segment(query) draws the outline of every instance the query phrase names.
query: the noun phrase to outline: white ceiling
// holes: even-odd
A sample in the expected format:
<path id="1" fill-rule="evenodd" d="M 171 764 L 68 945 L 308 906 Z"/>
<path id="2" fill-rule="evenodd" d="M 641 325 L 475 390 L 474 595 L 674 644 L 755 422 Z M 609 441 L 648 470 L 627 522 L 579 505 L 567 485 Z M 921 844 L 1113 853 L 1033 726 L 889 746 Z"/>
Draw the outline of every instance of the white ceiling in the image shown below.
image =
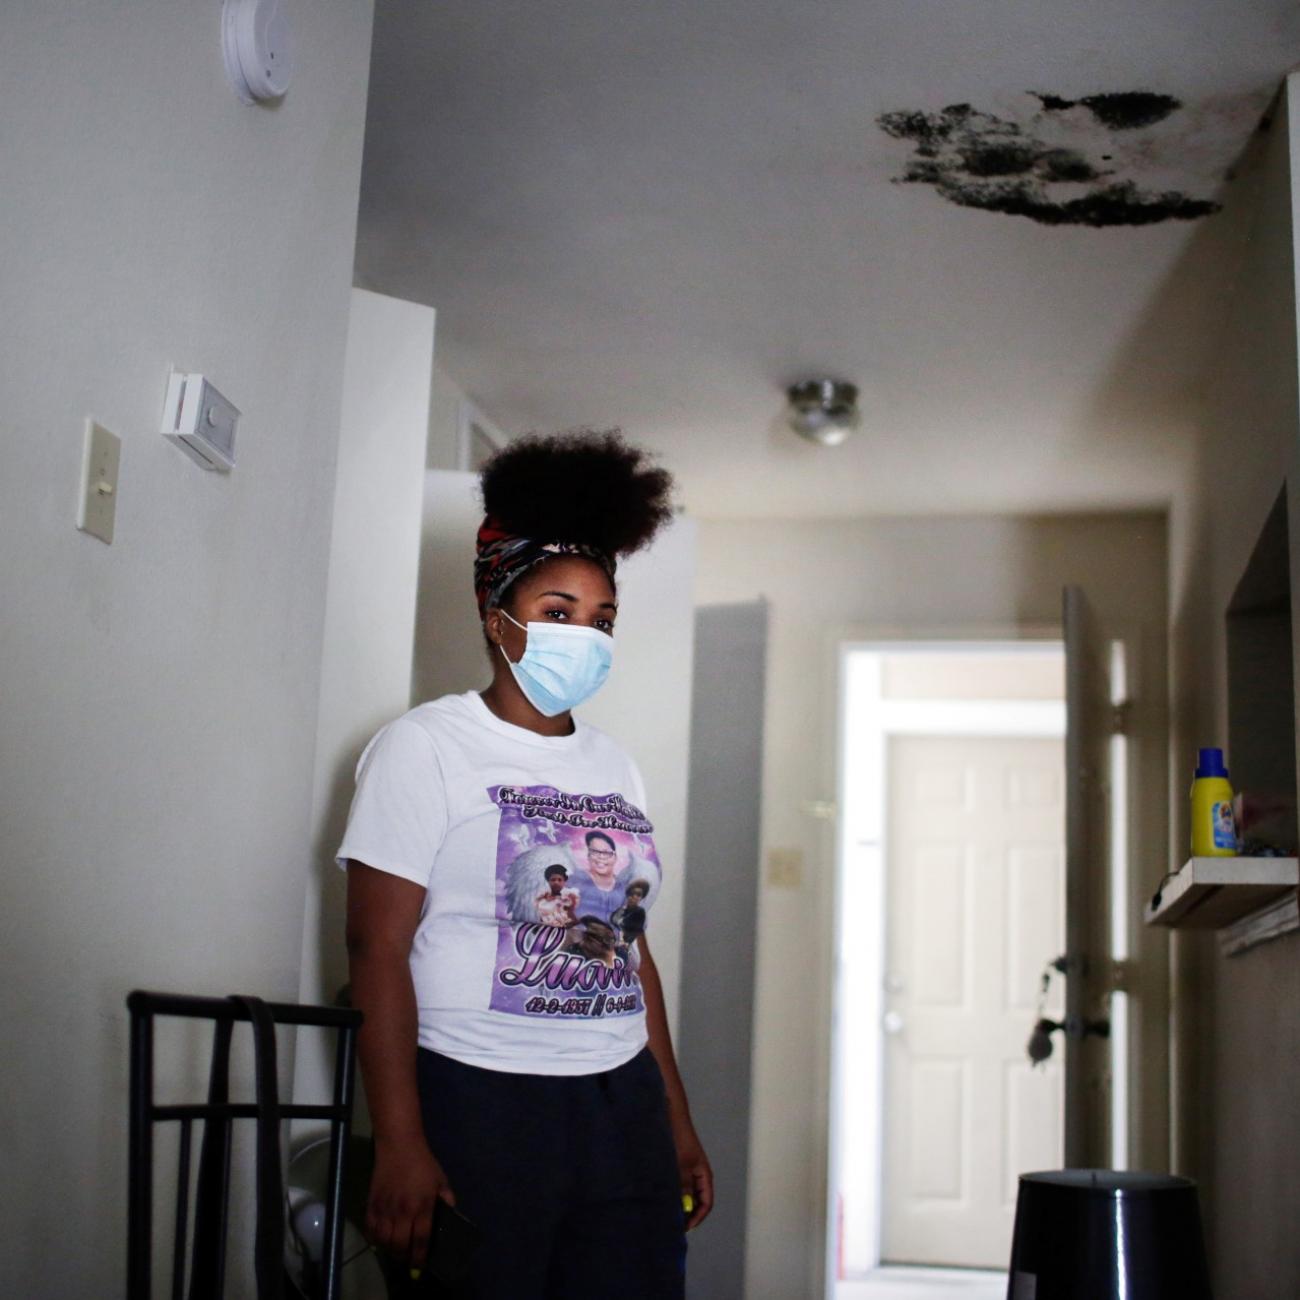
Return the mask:
<path id="1" fill-rule="evenodd" d="M 1225 179 L 1300 49 L 1300 7 L 1291 0 L 833 0 L 801 4 L 750 0 L 467 0 L 457 3 L 378 0 L 358 246 L 357 283 L 437 307 L 440 363 L 506 431 L 612 424 L 661 451 L 693 513 L 709 516 L 1068 510 L 1162 505 L 1174 487 L 1230 277 L 1234 217 L 1249 209 L 1249 181 Z M 879 115 L 906 109 L 934 113 L 959 102 L 1017 127 L 1040 148 L 1068 145 L 1150 197 L 1172 189 L 1225 204 L 1222 215 L 1133 226 L 1052 225 L 953 203 L 930 184 L 900 184 L 914 150 L 879 127 Z M 864 428 L 847 446 L 824 450 L 799 441 L 780 424 L 784 384 L 822 374 L 854 380 L 863 390 Z M 1183 102 L 1162 121 L 1137 130 L 1108 131 L 1085 106 L 1048 112 L 1031 91 L 1066 97 L 1149 90 Z M 1089 185 L 1053 184 L 1044 191 L 1062 202 L 1086 194 Z"/>

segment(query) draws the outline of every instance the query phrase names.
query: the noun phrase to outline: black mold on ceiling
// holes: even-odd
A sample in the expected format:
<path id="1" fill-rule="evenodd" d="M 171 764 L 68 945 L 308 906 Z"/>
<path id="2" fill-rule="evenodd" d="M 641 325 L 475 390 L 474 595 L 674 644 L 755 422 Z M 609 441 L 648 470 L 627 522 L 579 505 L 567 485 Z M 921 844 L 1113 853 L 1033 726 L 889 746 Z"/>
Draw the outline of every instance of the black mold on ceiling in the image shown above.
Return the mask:
<path id="1" fill-rule="evenodd" d="M 1218 212 L 1219 204 L 1175 190 L 1148 190 L 1110 166 L 1113 134 L 1158 124 L 1182 106 L 1174 98 L 1145 91 L 1094 95 L 1076 101 L 1036 92 L 1044 118 L 1082 107 L 1102 130 L 1097 154 L 1051 141 L 1013 121 L 957 104 L 933 113 L 909 110 L 884 113 L 877 123 L 891 137 L 912 142 L 915 154 L 897 183 L 929 184 L 948 201 L 961 206 L 1026 217 L 1042 224 L 1102 227 L 1148 225 L 1172 219 L 1190 220 Z"/>
<path id="2" fill-rule="evenodd" d="M 1144 91 L 1136 91 L 1091 95 L 1078 100 L 1070 100 L 1054 95 L 1033 92 L 1046 112 L 1063 112 L 1080 105 L 1089 110 L 1102 125 L 1112 130 L 1132 130 L 1152 125 L 1163 120 L 1182 106 L 1180 101 L 1170 96 Z"/>

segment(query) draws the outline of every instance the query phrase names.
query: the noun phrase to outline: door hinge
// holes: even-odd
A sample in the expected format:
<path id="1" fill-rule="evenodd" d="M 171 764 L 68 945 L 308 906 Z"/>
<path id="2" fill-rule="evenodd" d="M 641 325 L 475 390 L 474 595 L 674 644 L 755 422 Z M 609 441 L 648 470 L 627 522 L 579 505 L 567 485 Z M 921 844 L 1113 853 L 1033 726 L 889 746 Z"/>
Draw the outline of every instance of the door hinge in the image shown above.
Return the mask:
<path id="1" fill-rule="evenodd" d="M 1115 735 L 1126 736 L 1130 733 L 1133 704 L 1131 700 L 1124 700 L 1112 704 L 1111 715 L 1111 734 Z"/>

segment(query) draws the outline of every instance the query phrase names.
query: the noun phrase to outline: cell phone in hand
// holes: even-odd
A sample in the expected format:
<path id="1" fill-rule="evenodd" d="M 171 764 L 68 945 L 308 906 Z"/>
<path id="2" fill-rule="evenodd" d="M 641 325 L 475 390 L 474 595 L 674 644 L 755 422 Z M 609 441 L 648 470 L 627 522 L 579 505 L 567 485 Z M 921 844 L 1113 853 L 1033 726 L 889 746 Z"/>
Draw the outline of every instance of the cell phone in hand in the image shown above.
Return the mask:
<path id="1" fill-rule="evenodd" d="M 438 1198 L 435 1208 L 424 1273 L 443 1285 L 462 1282 L 468 1275 L 479 1243 L 479 1231 L 475 1225 L 447 1202 Z"/>
<path id="2" fill-rule="evenodd" d="M 417 1268 L 404 1259 L 380 1252 L 379 1258 L 385 1278 L 389 1300 L 441 1300 L 448 1295 L 446 1288 L 456 1287 L 467 1279 L 479 1241 L 479 1232 L 476 1226 L 440 1198 L 436 1202 L 424 1265 Z"/>

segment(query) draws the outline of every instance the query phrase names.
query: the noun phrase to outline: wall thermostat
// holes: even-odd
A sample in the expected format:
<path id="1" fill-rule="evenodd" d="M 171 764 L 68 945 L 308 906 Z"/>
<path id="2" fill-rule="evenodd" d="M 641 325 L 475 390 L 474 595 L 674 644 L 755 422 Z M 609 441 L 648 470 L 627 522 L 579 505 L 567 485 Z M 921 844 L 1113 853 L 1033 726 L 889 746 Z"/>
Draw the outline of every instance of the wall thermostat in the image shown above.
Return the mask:
<path id="1" fill-rule="evenodd" d="M 229 472 L 235 465 L 235 434 L 240 411 L 200 374 L 173 372 L 169 379 L 165 402 L 162 433 L 175 443 L 205 469 Z"/>
<path id="2" fill-rule="evenodd" d="M 288 22 L 284 10 L 284 0 L 223 0 L 222 25 L 223 52 L 228 79 L 241 100 L 250 105 L 284 97 L 293 74 Z"/>

